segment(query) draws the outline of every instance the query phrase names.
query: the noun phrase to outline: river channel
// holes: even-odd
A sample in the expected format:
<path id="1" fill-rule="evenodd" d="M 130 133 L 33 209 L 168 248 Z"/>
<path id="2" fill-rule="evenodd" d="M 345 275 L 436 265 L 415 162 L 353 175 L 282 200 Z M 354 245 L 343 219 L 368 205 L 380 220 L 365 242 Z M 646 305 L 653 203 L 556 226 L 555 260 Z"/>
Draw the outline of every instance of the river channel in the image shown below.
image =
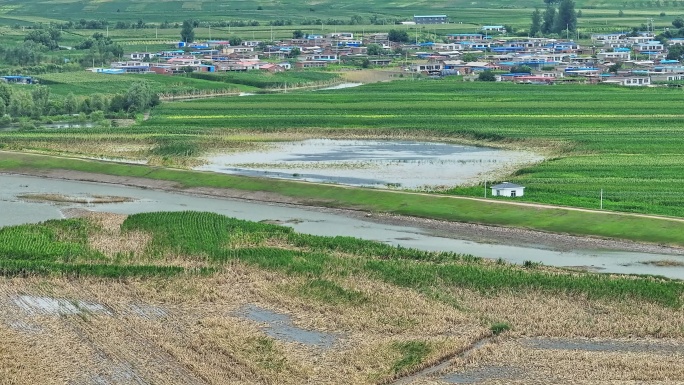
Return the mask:
<path id="1" fill-rule="evenodd" d="M 489 258 L 500 258 L 518 264 L 528 260 L 554 266 L 587 266 L 608 273 L 643 274 L 660 275 L 684 280 L 684 266 L 654 266 L 643 262 L 668 260 L 684 263 L 684 255 L 664 255 L 632 252 L 587 250 L 557 251 L 534 245 L 520 246 L 480 243 L 469 240 L 439 237 L 431 230 L 425 228 L 384 224 L 350 217 L 338 213 L 297 206 L 289 206 L 233 199 L 205 197 L 163 191 L 88 182 L 57 180 L 34 177 L 11 175 L 0 175 L 0 227 L 63 218 L 63 210 L 70 208 L 84 208 L 95 211 L 129 214 L 158 211 L 209 211 L 237 218 L 255 221 L 276 221 L 303 233 L 327 236 L 341 235 L 373 240 L 395 245 L 433 251 L 449 251 Z M 87 203 L 52 203 L 32 201 L 20 198 L 26 194 L 58 194 L 71 197 L 113 196 L 130 198 L 130 202 L 97 204 Z"/>

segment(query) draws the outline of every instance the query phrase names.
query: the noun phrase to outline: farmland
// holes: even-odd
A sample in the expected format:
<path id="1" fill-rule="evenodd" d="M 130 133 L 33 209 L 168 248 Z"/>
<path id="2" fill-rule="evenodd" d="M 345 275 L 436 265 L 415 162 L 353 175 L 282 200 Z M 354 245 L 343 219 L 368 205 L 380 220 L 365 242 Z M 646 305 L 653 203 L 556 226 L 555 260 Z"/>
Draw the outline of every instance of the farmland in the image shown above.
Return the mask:
<path id="1" fill-rule="evenodd" d="M 0 229 L 1 286 L 4 311 L 0 319 L 0 373 L 12 383 L 84 383 L 126 375 L 144 382 L 214 384 L 239 381 L 245 384 L 271 382 L 296 384 L 306 382 L 381 384 L 446 358 L 450 360 L 445 372 L 463 375 L 474 367 L 497 366 L 502 354 L 523 347 L 538 353 L 528 339 L 534 337 L 574 344 L 619 344 L 629 335 L 633 344 L 650 344 L 657 357 L 682 343 L 684 286 L 679 282 L 648 278 L 630 278 L 572 272 L 533 265 L 523 267 L 451 253 L 429 253 L 344 237 L 319 237 L 299 234 L 280 226 L 238 220 L 214 214 L 194 212 L 136 214 L 131 216 L 71 211 L 70 219 Z M 574 378 L 587 378 L 592 361 L 606 369 L 600 378 L 636 379 L 667 382 L 682 375 L 680 352 L 663 356 L 662 366 L 647 365 L 648 354 L 641 359 L 620 349 L 613 351 L 614 362 L 597 352 L 567 356 L 545 365 Z M 285 314 L 297 329 L 317 334 L 331 344 L 300 342 L 270 333 L 263 320 L 256 322 L 248 317 L 255 312 Z M 493 333 L 501 333 L 467 359 L 457 355 L 478 340 L 485 341 Z M 513 363 L 527 369 L 513 378 L 522 382 L 540 376 L 524 362 Z M 54 364 L 54 354 L 68 341 L 72 341 L 58 364 Z M 624 360 L 632 362 L 629 369 L 618 369 Z M 12 364 L 20 356 L 30 365 Z M 440 384 L 440 374 L 425 380 Z"/>
<path id="2" fill-rule="evenodd" d="M 207 100 L 164 104 L 153 111 L 150 119 L 135 126 L 126 128 L 0 133 L 0 141 L 6 149 L 44 151 L 63 154 L 148 159 L 161 164 L 192 165 L 198 162 L 197 157 L 205 153 L 256 148 L 264 141 L 328 137 L 362 137 L 466 142 L 496 147 L 531 150 L 547 156 L 547 161 L 518 170 L 507 179 L 527 186 L 529 192 L 522 200 L 598 209 L 603 189 L 603 208 L 609 210 L 678 216 L 684 216 L 684 202 L 679 195 L 671 193 L 672 187 L 681 183 L 684 172 L 681 161 L 682 136 L 680 104 L 684 95 L 679 89 L 638 89 L 577 85 L 544 87 L 504 84 L 467 83 L 454 81 L 408 81 L 369 85 L 355 89 Z M 441 193 L 481 197 L 485 177 L 478 185 L 452 188 Z"/>
<path id="3" fill-rule="evenodd" d="M 63 97 L 71 93 L 80 96 L 88 96 L 95 93 L 110 94 L 125 93 L 132 84 L 137 81 L 146 81 L 151 85 L 151 89 L 156 93 L 177 94 L 185 94 L 197 91 L 232 92 L 237 93 L 241 91 L 255 89 L 236 84 L 215 82 L 185 77 L 172 77 L 154 74 L 146 75 L 106 75 L 89 72 L 66 72 L 41 75 L 37 77 L 41 84 L 50 85 L 50 92 L 57 97 Z"/>
<path id="4" fill-rule="evenodd" d="M 275 3 L 257 2 L 247 5 L 239 1 L 216 2 L 212 1 L 187 2 L 178 0 L 161 2 L 146 0 L 132 3 L 120 1 L 91 1 L 65 2 L 53 0 L 45 1 L 13 1 L 5 1 L 0 9 L 0 22 L 9 25 L 30 25 L 36 23 L 48 24 L 80 19 L 105 19 L 113 23 L 120 20 L 134 23 L 140 20 L 148 23 L 177 22 L 191 18 L 206 21 L 259 21 L 263 25 L 272 20 L 291 20 L 295 25 L 310 20 L 337 20 L 348 22 L 352 16 L 361 17 L 368 24 L 372 16 L 388 22 L 373 26 L 379 30 L 385 29 L 396 20 L 408 20 L 415 14 L 445 13 L 457 25 L 448 28 L 471 28 L 484 24 L 512 24 L 519 28 L 529 28 L 529 16 L 536 5 L 543 8 L 544 2 L 528 0 L 513 3 L 494 0 L 480 2 L 460 1 L 415 2 L 347 1 L 343 3 L 327 1 L 313 3 L 290 1 Z M 649 17 L 655 18 L 656 25 L 666 25 L 670 21 L 659 14 L 680 15 L 681 1 L 651 1 L 635 2 L 579 0 L 576 7 L 584 12 L 579 25 L 583 31 L 598 31 L 610 25 L 614 30 L 641 24 Z M 247 27 L 231 31 L 249 39 L 253 33 L 255 38 L 263 39 L 270 35 L 270 29 L 261 27 Z M 158 32 L 149 29 L 132 31 L 136 38 L 160 36 Z M 327 33 L 333 30 L 333 26 L 313 23 L 309 28 L 324 29 Z M 280 32 L 276 28 L 276 37 L 287 36 L 288 32 Z M 622 17 L 617 14 L 619 10 L 623 11 Z M 360 25 L 350 27 L 356 30 Z M 204 30 L 201 36 L 208 36 Z M 172 35 L 177 36 L 177 28 Z M 287 27 L 282 30 L 293 30 Z"/>

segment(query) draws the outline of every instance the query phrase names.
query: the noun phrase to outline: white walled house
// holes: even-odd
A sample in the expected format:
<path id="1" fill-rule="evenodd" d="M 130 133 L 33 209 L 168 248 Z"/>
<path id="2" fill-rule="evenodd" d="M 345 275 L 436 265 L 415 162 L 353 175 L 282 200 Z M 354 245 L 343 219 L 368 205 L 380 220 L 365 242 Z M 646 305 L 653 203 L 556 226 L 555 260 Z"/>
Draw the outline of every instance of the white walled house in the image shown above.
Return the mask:
<path id="1" fill-rule="evenodd" d="M 524 191 L 525 187 L 523 186 L 508 182 L 503 182 L 503 183 L 491 186 L 492 192 L 492 196 L 518 197 L 524 196 Z"/>

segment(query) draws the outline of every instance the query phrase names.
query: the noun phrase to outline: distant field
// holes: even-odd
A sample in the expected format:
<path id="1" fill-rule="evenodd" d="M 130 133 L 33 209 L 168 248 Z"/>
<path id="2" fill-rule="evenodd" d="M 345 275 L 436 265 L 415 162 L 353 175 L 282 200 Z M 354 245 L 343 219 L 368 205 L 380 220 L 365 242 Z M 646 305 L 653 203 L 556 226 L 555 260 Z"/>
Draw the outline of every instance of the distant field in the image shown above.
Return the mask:
<path id="1" fill-rule="evenodd" d="M 673 187 L 684 183 L 682 104 L 684 93 L 679 89 L 657 88 L 625 88 L 610 86 L 572 85 L 545 86 L 422 80 L 406 81 L 375 84 L 351 89 L 326 92 L 261 95 L 244 98 L 225 98 L 176 103 L 165 103 L 153 110 L 149 120 L 130 128 L 99 129 L 14 133 L 0 133 L 0 142 L 10 149 L 43 149 L 56 152 L 147 159 L 153 164 L 163 161 L 167 165 L 197 165 L 197 157 L 207 152 L 254 148 L 259 141 L 330 137 L 365 137 L 469 142 L 492 146 L 532 150 L 547 155 L 547 161 L 515 171 L 507 179 L 527 186 L 525 201 L 557 204 L 598 209 L 603 189 L 603 207 L 608 210 L 684 216 L 684 196 L 672 193 Z M 125 90 L 129 85 L 114 78 L 85 73 L 86 82 L 54 86 L 56 94 Z M 159 81 L 154 87 L 183 87 L 186 81 L 195 86 L 223 83 L 191 78 L 153 77 Z M 478 186 L 449 189 L 450 194 L 481 196 L 487 176 L 483 176 Z M 251 86 L 271 84 L 269 78 L 254 77 L 242 79 L 240 75 L 217 75 L 232 83 L 256 82 Z M 61 76 L 78 77 L 78 74 L 48 75 L 55 80 Z M 77 136 L 82 138 L 75 147 L 69 140 Z M 291 82 L 296 73 L 288 73 L 282 77 Z M 132 81 L 140 77 L 126 76 L 121 80 Z"/>
<path id="2" fill-rule="evenodd" d="M 160 1 L 144 0 L 133 2 L 118 0 L 107 1 L 87 0 L 66 2 L 58 0 L 36 1 L 7 0 L 0 5 L 0 23 L 8 25 L 26 25 L 83 19 L 104 19 L 114 22 L 121 20 L 134 22 L 140 19 L 146 22 L 179 22 L 185 19 L 197 19 L 206 21 L 257 20 L 264 24 L 270 20 L 289 19 L 297 24 L 306 19 L 329 19 L 347 20 L 356 15 L 364 17 L 365 24 L 369 24 L 369 17 L 376 16 L 380 18 L 410 20 L 414 14 L 447 14 L 453 23 L 450 28 L 459 29 L 472 22 L 476 26 L 487 24 L 511 24 L 519 28 L 526 28 L 529 24 L 530 13 L 536 7 L 544 7 L 543 1 L 525 0 L 512 3 L 499 0 L 471 1 L 462 0 L 429 2 L 424 0 L 416 2 L 404 1 L 396 2 L 347 0 L 343 2 L 328 0 L 313 2 L 290 0 L 279 2 L 260 1 L 248 3 L 236 0 L 219 2 L 206 0 L 189 2 L 181 0 Z M 599 30 L 602 25 L 617 28 L 624 26 L 635 26 L 646 22 L 645 18 L 654 18 L 657 26 L 667 26 L 675 15 L 682 15 L 684 8 L 684 1 L 657 1 L 578 0 L 576 9 L 582 9 L 583 17 L 579 19 L 579 27 L 583 30 Z M 247 37 L 254 31 L 254 38 L 267 38 L 271 34 L 269 28 L 251 28 L 239 29 L 241 36 Z M 137 30 L 138 34 L 149 37 L 156 34 L 154 30 Z M 325 24 L 324 30 L 331 32 L 337 27 Z M 618 10 L 624 10 L 624 17 L 618 17 Z M 387 28 L 380 25 L 371 28 L 380 30 Z M 660 17 L 660 13 L 666 13 L 667 21 Z M 303 28 L 321 29 L 314 25 Z M 346 30 L 351 26 L 339 26 Z"/>
<path id="3" fill-rule="evenodd" d="M 145 75 L 130 74 L 116 75 L 102 74 L 85 71 L 78 72 L 56 73 L 36 76 L 42 84 L 49 86 L 51 93 L 58 96 L 65 96 L 70 93 L 86 96 L 96 93 L 108 94 L 125 93 L 130 86 L 137 81 L 144 81 L 149 82 L 153 90 L 158 93 L 179 94 L 189 93 L 195 90 L 208 91 L 227 91 L 232 90 L 236 92 L 253 89 L 252 87 L 226 82 L 219 82 L 180 76 L 169 76 L 153 74 Z"/>
<path id="4" fill-rule="evenodd" d="M 397 137 L 435 137 L 443 140 L 464 139 L 506 147 L 536 149 L 551 156 L 551 160 L 517 171 L 510 179 L 529 187 L 524 200 L 593 208 L 598 208 L 601 188 L 604 193 L 604 209 L 684 216 L 684 199 L 671 192 L 671 186 L 684 182 L 684 164 L 681 160 L 684 137 L 681 121 L 684 117 L 679 106 L 684 99 L 684 93 L 677 89 L 642 89 L 579 85 L 546 86 L 470 83 L 443 81 L 405 82 L 369 85 L 361 88 L 324 93 L 263 96 L 233 100 L 229 109 L 221 108 L 223 101 L 210 100 L 179 104 L 165 104 L 154 111 L 152 118 L 137 129 L 146 132 L 166 131 L 171 128 L 178 133 L 261 131 L 296 132 L 314 137 L 358 134 Z M 452 193 L 480 196 L 482 187 L 453 189 Z"/>

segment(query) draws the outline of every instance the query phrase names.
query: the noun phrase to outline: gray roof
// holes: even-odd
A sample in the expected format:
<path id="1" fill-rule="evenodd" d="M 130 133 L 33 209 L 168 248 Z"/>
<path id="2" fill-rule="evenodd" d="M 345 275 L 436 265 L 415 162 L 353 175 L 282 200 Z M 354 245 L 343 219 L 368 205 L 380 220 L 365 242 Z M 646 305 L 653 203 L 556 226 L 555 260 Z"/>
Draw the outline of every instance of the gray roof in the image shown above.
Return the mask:
<path id="1" fill-rule="evenodd" d="M 508 182 L 503 182 L 503 183 L 491 186 L 492 189 L 511 189 L 524 188 L 524 186 Z"/>

